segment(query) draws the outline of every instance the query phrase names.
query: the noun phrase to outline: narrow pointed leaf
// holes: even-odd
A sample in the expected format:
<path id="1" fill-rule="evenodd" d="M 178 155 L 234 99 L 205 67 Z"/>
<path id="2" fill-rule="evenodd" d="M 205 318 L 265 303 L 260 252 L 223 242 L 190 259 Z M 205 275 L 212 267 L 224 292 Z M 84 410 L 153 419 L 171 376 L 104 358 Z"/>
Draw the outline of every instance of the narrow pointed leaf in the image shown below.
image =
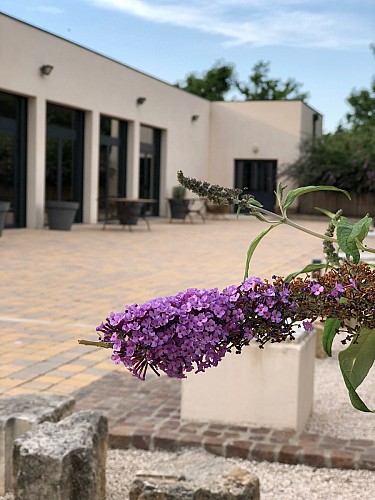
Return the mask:
<path id="1" fill-rule="evenodd" d="M 245 267 L 244 280 L 248 277 L 250 261 L 255 250 L 258 245 L 264 236 L 265 236 L 275 227 L 280 224 L 276 224 L 272 225 L 266 230 L 261 233 L 253 240 L 248 249 L 247 253 L 247 257 Z"/>
<path id="2" fill-rule="evenodd" d="M 332 355 L 332 344 L 335 337 L 340 326 L 341 326 L 341 322 L 336 318 L 327 318 L 325 322 L 322 341 L 323 348 L 327 355 L 331 357 Z"/>
<path id="3" fill-rule="evenodd" d="M 369 412 L 373 413 L 374 411 L 370 410 L 360 397 L 350 382 L 349 378 L 347 376 L 344 372 L 342 372 L 343 378 L 346 386 L 349 392 L 349 396 L 353 407 L 358 410 L 364 412 Z"/>
<path id="4" fill-rule="evenodd" d="M 319 264 L 309 264 L 299 271 L 291 273 L 285 278 L 285 281 L 289 282 L 297 276 L 304 273 L 308 273 L 327 268 L 325 263 L 321 263 Z"/>
<path id="5" fill-rule="evenodd" d="M 368 329 L 362 328 L 358 336 L 354 337 L 349 347 L 339 353 L 339 360 L 340 368 L 344 378 L 345 383 L 348 389 L 350 398 L 353 406 L 361 411 L 371 412 L 356 392 L 356 390 L 366 377 L 375 360 L 375 329 Z"/>
<path id="6" fill-rule="evenodd" d="M 306 186 L 304 187 L 297 188 L 289 192 L 285 199 L 284 209 L 288 208 L 293 202 L 296 198 L 300 196 L 310 192 L 321 191 L 333 191 L 340 192 L 346 195 L 351 200 L 349 193 L 347 191 L 337 188 L 333 186 Z"/>
<path id="7" fill-rule="evenodd" d="M 257 200 L 253 198 L 252 199 L 248 199 L 247 202 L 251 204 L 250 205 L 257 207 L 263 207 L 263 205 Z"/>
<path id="8" fill-rule="evenodd" d="M 336 216 L 336 214 L 331 212 L 328 210 L 318 207 L 314 207 L 314 209 L 321 212 L 327 216 L 332 219 Z"/>

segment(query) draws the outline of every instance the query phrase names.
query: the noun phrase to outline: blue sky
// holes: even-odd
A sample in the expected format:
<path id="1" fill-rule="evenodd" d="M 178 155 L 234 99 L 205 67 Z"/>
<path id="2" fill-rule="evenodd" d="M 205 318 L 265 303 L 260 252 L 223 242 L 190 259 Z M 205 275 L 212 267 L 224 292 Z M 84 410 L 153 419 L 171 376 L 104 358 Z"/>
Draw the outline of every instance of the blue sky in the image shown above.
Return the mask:
<path id="1" fill-rule="evenodd" d="M 352 89 L 368 88 L 375 71 L 375 60 L 369 48 L 375 40 L 375 0 L 77 0 L 0 0 L 0 11 L 87 47 L 167 82 L 174 83 L 193 71 L 201 72 L 208 69 L 218 60 L 235 65 L 239 80 L 246 81 L 253 65 L 261 59 L 271 63 L 271 77 L 285 79 L 292 77 L 303 84 L 302 90 L 310 93 L 308 103 L 324 115 L 325 131 L 333 131 L 348 110 L 345 100 Z"/>

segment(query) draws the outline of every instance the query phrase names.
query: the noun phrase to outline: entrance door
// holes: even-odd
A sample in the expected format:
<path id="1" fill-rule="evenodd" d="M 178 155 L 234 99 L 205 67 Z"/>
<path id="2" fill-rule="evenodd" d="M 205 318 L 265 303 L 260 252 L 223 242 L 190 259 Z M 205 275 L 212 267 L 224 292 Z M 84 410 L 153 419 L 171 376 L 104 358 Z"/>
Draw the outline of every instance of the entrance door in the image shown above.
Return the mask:
<path id="1" fill-rule="evenodd" d="M 102 116 L 100 122 L 100 141 L 99 164 L 99 193 L 98 216 L 99 221 L 106 220 L 109 218 L 110 208 L 110 197 L 126 197 L 126 160 L 127 138 L 127 123 L 110 117 Z"/>
<path id="2" fill-rule="evenodd" d="M 0 92 L 0 201 L 10 201 L 10 210 L 7 214 L 5 223 L 6 227 L 25 227 L 26 223 L 26 120 L 27 101 L 25 98 L 4 92 Z"/>
<path id="3" fill-rule="evenodd" d="M 276 160 L 235 160 L 235 187 L 238 188 L 243 189 L 244 193 L 253 195 L 263 206 L 266 210 L 274 211 L 276 200 L 275 192 L 276 188 L 277 162 Z"/>
<path id="4" fill-rule="evenodd" d="M 141 126 L 140 162 L 139 185 L 139 194 L 140 198 L 154 199 L 158 200 L 156 204 L 150 206 L 149 210 L 152 215 L 159 215 L 159 200 L 160 196 L 159 192 L 160 188 L 160 148 L 161 130 L 144 126 Z"/>
<path id="5" fill-rule="evenodd" d="M 83 165 L 83 112 L 73 109 L 51 104 L 47 104 L 47 130 L 46 153 L 46 200 L 59 201 L 77 201 L 80 205 L 75 222 L 82 222 Z"/>

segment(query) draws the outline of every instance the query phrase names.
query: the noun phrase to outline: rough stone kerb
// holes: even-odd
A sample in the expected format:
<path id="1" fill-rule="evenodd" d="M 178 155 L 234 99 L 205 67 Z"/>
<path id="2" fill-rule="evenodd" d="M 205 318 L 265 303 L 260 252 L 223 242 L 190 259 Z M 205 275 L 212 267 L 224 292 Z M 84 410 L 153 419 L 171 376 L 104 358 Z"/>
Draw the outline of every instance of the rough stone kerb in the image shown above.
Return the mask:
<path id="1" fill-rule="evenodd" d="M 108 436 L 108 426 L 106 417 L 95 411 L 79 411 L 55 424 L 50 422 L 44 422 L 20 437 L 14 442 L 13 475 L 14 492 L 16 500 L 105 500 L 105 472 Z"/>
<path id="2" fill-rule="evenodd" d="M 13 444 L 16 438 L 17 438 L 37 425 L 45 421 L 56 422 L 68 415 L 73 411 L 75 403 L 74 398 L 65 396 L 49 394 L 35 394 L 31 395 L 21 395 L 10 397 L 0 398 L 0 495 L 4 495 L 6 491 L 10 490 L 12 486 L 12 464 Z"/>

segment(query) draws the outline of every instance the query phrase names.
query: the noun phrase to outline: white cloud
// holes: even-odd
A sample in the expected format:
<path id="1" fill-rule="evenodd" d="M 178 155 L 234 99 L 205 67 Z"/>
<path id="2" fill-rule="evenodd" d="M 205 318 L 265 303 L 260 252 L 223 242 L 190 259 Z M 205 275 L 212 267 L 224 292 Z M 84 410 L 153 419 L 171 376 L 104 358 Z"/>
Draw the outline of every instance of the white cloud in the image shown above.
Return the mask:
<path id="1" fill-rule="evenodd" d="M 34 10 L 51 14 L 58 15 L 63 13 L 64 11 L 61 9 L 57 7 L 45 5 L 38 5 Z"/>
<path id="2" fill-rule="evenodd" d="M 253 0 L 192 0 L 188 2 L 177 0 L 85 0 L 98 7 L 118 10 L 151 22 L 169 24 L 199 31 L 223 37 L 223 43 L 227 45 L 238 45 L 249 44 L 255 46 L 266 46 L 275 45 L 293 47 L 341 48 L 364 44 L 368 45 L 372 39 L 370 25 L 367 20 L 356 16 L 356 10 L 345 12 L 338 3 L 333 11 L 329 10 L 321 0 Z"/>

